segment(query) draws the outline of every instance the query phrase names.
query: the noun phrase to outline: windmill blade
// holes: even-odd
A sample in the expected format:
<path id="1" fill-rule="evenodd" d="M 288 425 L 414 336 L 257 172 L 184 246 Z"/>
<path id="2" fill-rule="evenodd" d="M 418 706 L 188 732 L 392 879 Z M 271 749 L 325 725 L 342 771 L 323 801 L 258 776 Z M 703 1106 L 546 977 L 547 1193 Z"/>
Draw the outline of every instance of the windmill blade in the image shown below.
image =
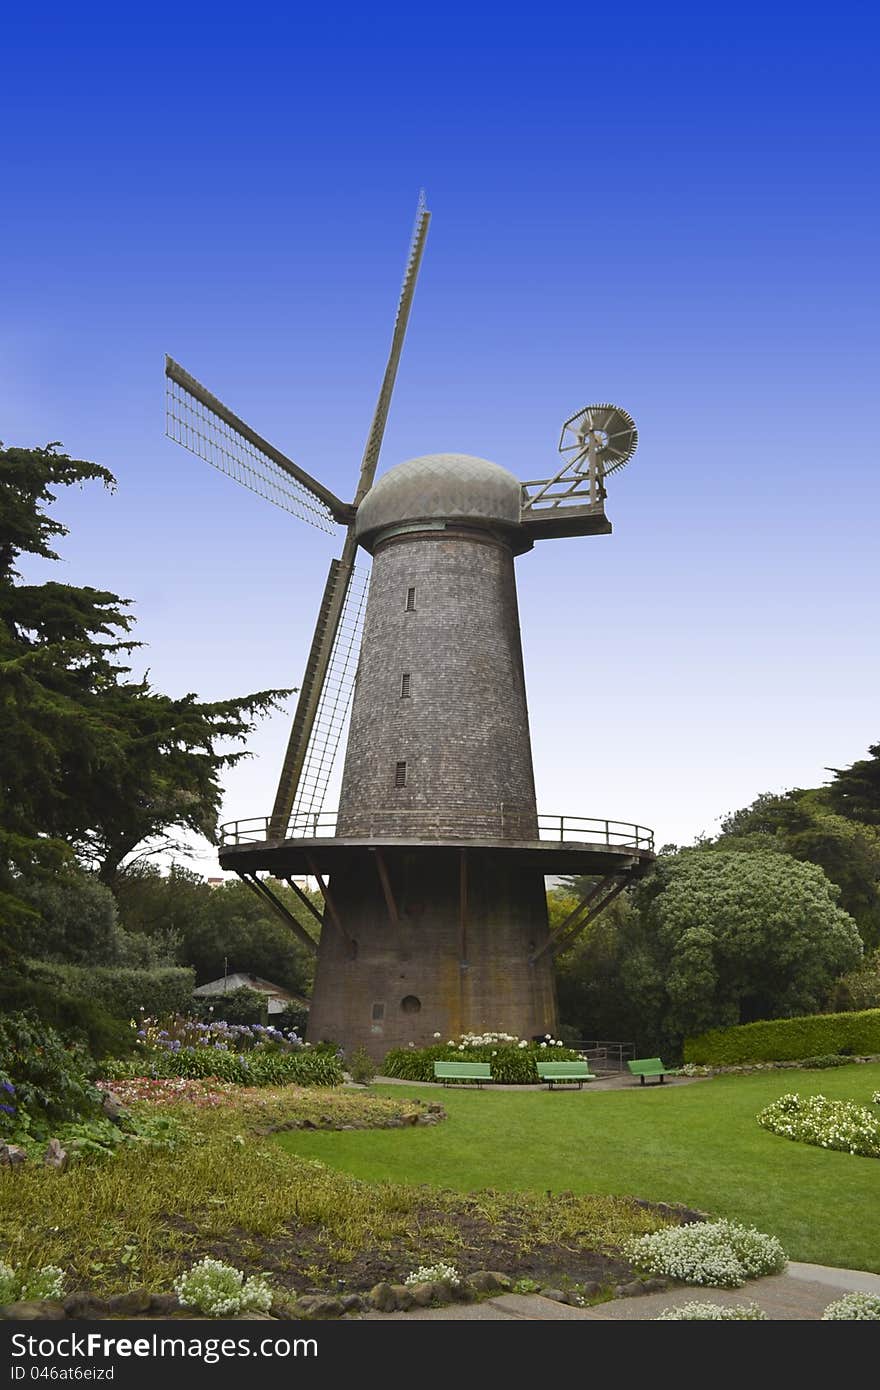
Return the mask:
<path id="1" fill-rule="evenodd" d="M 317 713 L 322 697 L 353 573 L 357 546 L 353 510 L 349 509 L 350 519 L 341 558 L 332 562 L 302 684 L 270 822 L 270 839 L 282 838 L 286 833 L 301 782 Z M 378 462 L 431 216 L 421 192 L 397 309 L 387 364 L 364 452 L 354 504 L 355 510 L 372 485 Z"/>
<path id="2" fill-rule="evenodd" d="M 414 226 L 397 309 L 388 360 L 364 453 L 355 501 L 356 507 L 372 485 L 379 457 L 398 368 L 431 217 L 423 190 L 419 198 Z"/>
<path id="3" fill-rule="evenodd" d="M 260 496 L 321 530 L 332 533 L 336 523 L 349 524 L 353 515 L 352 509 L 258 434 L 170 357 L 166 356 L 166 436 Z"/>
<path id="4" fill-rule="evenodd" d="M 290 825 L 285 835 L 319 835 L 320 818 L 354 690 L 362 636 L 364 612 L 369 584 L 369 570 L 357 567 L 352 572 L 335 637 L 325 680 L 321 690 L 311 734 L 295 797 Z"/>

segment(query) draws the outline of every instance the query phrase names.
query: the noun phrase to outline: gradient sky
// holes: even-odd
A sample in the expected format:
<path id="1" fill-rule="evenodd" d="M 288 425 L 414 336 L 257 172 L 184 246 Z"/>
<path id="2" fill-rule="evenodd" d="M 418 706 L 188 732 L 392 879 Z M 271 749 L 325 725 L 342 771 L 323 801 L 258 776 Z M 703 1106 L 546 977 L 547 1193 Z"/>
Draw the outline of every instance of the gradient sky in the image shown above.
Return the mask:
<path id="1" fill-rule="evenodd" d="M 134 597 L 145 664 L 158 688 L 216 698 L 299 682 L 327 566 L 340 545 L 248 493 L 163 438 L 163 353 L 170 353 L 271 440 L 344 497 L 351 494 L 384 363 L 417 192 L 424 184 L 434 217 L 379 471 L 416 454 L 448 450 L 488 456 L 525 478 L 552 472 L 561 421 L 590 401 L 616 400 L 636 417 L 642 442 L 631 466 L 608 481 L 613 536 L 542 543 L 516 563 L 540 809 L 641 821 L 665 841 L 687 842 L 763 791 L 818 784 L 880 739 L 877 557 L 878 23 L 874 6 L 745 4 L 657 5 L 370 7 L 341 4 L 316 16 L 261 5 L 41 6 L 35 19 L 5 15 L 0 113 L 4 207 L 0 236 L 0 439 L 23 446 L 51 440 L 113 469 L 118 492 L 74 491 L 56 509 L 72 529 L 54 577 Z M 272 799 L 289 721 L 277 716 L 251 740 L 255 757 L 227 777 L 226 817 L 264 814 Z M 210 874 L 216 861 L 204 844 L 195 866 Z"/>

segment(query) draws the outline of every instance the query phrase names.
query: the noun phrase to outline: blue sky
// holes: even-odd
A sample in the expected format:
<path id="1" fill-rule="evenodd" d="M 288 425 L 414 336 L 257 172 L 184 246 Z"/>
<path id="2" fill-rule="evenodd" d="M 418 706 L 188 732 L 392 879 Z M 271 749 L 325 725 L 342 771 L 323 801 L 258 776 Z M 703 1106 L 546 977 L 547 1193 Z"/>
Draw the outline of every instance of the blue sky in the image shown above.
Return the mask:
<path id="1" fill-rule="evenodd" d="M 517 565 L 539 805 L 550 812 L 619 817 L 655 826 L 661 841 L 686 842 L 764 790 L 816 784 L 880 739 L 877 603 L 878 24 L 869 6 L 755 5 L 543 6 L 528 13 L 496 5 L 370 10 L 343 4 L 316 16 L 262 6 L 41 7 L 38 19 L 6 18 L 0 105 L 4 206 L 0 237 L 0 437 L 12 444 L 61 440 L 69 452 L 105 463 L 119 478 L 117 494 L 71 493 L 58 508 L 72 529 L 57 576 L 134 597 L 145 663 L 158 687 L 212 698 L 298 683 L 333 542 L 240 489 L 163 438 L 162 356 L 168 351 L 251 423 L 342 496 L 351 493 L 382 370 L 417 191 L 424 184 L 434 216 L 380 469 L 420 453 L 452 449 L 492 458 L 524 478 L 551 471 L 561 422 L 588 401 L 617 400 L 637 418 L 641 446 L 631 465 L 608 482 L 612 537 L 541 543 Z M 252 739 L 255 757 L 227 778 L 229 818 L 268 810 L 288 727 L 278 716 Z"/>

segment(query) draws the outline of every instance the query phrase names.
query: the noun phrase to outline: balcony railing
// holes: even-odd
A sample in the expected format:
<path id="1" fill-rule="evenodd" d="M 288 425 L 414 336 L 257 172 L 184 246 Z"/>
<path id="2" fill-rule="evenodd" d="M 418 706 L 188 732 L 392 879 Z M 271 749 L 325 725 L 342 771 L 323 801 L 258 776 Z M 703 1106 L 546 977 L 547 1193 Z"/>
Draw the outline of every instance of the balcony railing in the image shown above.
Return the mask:
<path id="1" fill-rule="evenodd" d="M 346 812 L 342 836 L 349 839 L 401 838 L 434 842 L 440 840 L 460 841 L 464 839 L 533 840 L 536 818 L 539 841 L 609 846 L 654 852 L 654 835 L 652 830 L 636 824 L 601 818 L 543 814 L 535 815 L 518 807 L 499 806 L 494 808 L 461 807 L 450 810 L 405 809 L 386 811 Z M 228 822 L 220 827 L 220 848 L 271 840 L 337 839 L 338 812 L 294 815 L 288 823 L 283 836 L 270 836 L 270 818 L 266 816 Z M 523 826 L 532 828 L 522 833 Z"/>

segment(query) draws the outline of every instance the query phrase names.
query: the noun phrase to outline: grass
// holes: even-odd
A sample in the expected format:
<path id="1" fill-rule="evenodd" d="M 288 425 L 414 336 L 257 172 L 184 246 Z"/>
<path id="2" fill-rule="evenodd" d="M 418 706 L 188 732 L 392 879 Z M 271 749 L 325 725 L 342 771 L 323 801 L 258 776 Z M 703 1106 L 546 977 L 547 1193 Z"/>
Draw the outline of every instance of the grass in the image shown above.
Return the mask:
<path id="1" fill-rule="evenodd" d="M 174 1151 L 127 1150 L 102 1163 L 83 1161 L 62 1174 L 31 1162 L 21 1172 L 0 1168 L 0 1257 L 25 1270 L 56 1263 L 66 1272 L 68 1288 L 107 1294 L 142 1285 L 155 1292 L 168 1290 L 176 1274 L 207 1253 L 227 1260 L 249 1273 L 269 1271 L 277 1288 L 336 1287 L 337 1278 L 354 1288 L 369 1287 L 381 1278 L 398 1279 L 421 1263 L 442 1260 L 476 1269 L 490 1240 L 502 1241 L 511 1258 L 542 1244 L 567 1251 L 615 1249 L 626 1235 L 656 1229 L 663 1219 L 626 1201 L 590 1195 L 561 1202 L 527 1194 L 479 1194 L 469 1197 L 391 1182 L 366 1183 L 285 1150 L 267 1130 L 305 1117 L 318 1124 L 325 1113 L 341 1123 L 376 1123 L 414 1109 L 411 1101 L 399 1090 L 387 1099 L 369 1092 L 288 1088 L 277 1091 L 226 1091 L 227 1103 L 212 1109 L 177 1101 L 170 1110 L 189 1130 L 189 1142 Z M 402 1141 L 405 1129 L 385 1131 Z M 423 1092 L 417 1100 L 434 1100 Z"/>
<path id="2" fill-rule="evenodd" d="M 779 1237 L 791 1259 L 880 1272 L 879 1160 L 819 1149 L 777 1136 L 759 1127 L 754 1117 L 762 1107 L 788 1091 L 871 1103 L 872 1092 L 880 1087 L 880 1064 L 864 1064 L 823 1071 L 791 1070 L 719 1077 L 685 1086 L 651 1086 L 604 1092 L 482 1091 L 448 1088 L 441 1094 L 450 1118 L 435 1129 L 323 1134 L 286 1134 L 275 1141 L 289 1153 L 312 1158 L 371 1183 L 429 1184 L 464 1192 L 488 1188 L 504 1191 L 616 1194 L 684 1205 L 741 1221 Z M 378 1094 L 424 1098 L 436 1094 L 429 1088 L 377 1087 Z"/>

